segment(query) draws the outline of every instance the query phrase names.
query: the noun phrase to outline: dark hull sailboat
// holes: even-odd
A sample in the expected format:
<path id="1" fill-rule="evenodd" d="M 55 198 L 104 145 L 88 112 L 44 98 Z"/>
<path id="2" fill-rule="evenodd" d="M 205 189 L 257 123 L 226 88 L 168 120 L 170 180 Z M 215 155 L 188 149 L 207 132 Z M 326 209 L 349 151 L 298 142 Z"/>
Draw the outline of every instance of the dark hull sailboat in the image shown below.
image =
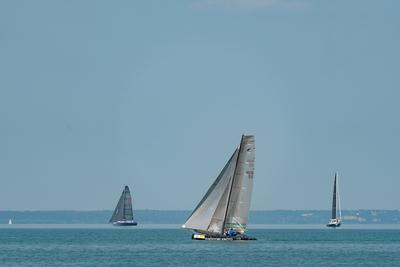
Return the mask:
<path id="1" fill-rule="evenodd" d="M 221 172 L 190 216 L 182 227 L 187 229 L 191 229 L 195 232 L 192 236 L 192 239 L 199 240 L 257 240 L 245 234 L 247 226 L 253 183 L 255 156 L 255 141 L 254 136 L 247 136 L 243 135 L 239 146 L 235 151 Z"/>
<path id="2" fill-rule="evenodd" d="M 334 185 L 333 196 L 332 209 L 332 213 L 331 218 L 327 225 L 327 227 L 331 227 L 333 228 L 340 227 L 341 225 L 341 215 L 340 200 L 338 184 L 338 178 L 336 172 L 335 174 Z"/>
<path id="3" fill-rule="evenodd" d="M 113 222 L 113 225 L 118 226 L 137 226 L 137 222 L 133 221 L 116 221 L 118 222 Z"/>
<path id="4" fill-rule="evenodd" d="M 138 224 L 133 219 L 132 200 L 129 188 L 128 186 L 125 186 L 117 205 L 109 222 L 116 226 L 135 226 Z"/>

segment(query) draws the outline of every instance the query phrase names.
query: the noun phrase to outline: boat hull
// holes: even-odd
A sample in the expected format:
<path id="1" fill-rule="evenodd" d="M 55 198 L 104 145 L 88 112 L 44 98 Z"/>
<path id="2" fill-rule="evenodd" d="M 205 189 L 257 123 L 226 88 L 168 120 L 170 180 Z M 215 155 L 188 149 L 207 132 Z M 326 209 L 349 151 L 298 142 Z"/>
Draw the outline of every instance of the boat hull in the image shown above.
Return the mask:
<path id="1" fill-rule="evenodd" d="M 340 227 L 341 223 L 341 219 L 340 218 L 336 218 L 334 219 L 330 219 L 330 220 L 326 226 L 328 227 L 337 228 L 335 227 Z"/>
<path id="2" fill-rule="evenodd" d="M 113 225 L 116 226 L 137 226 L 137 222 L 133 221 L 116 221 L 118 222 L 113 222 Z"/>
<path id="3" fill-rule="evenodd" d="M 336 228 L 341 226 L 341 223 L 337 224 L 328 224 L 325 226 L 332 228 Z"/>
<path id="4" fill-rule="evenodd" d="M 327 227 L 336 228 L 341 226 L 341 221 L 337 222 L 330 222 L 326 225 Z"/>
<path id="5" fill-rule="evenodd" d="M 229 236 L 211 236 L 203 234 L 192 234 L 192 239 L 195 240 L 210 240 L 229 241 L 250 241 L 257 240 L 256 238 L 247 236 L 245 235 L 240 235 L 231 237 Z"/>

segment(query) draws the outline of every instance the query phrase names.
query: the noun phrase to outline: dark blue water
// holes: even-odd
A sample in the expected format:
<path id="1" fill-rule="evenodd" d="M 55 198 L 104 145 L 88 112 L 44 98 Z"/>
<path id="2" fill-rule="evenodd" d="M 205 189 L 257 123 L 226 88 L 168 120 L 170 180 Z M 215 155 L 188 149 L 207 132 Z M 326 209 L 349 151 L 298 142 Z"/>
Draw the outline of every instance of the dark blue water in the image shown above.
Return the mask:
<path id="1" fill-rule="evenodd" d="M 1 228 L 0 233 L 0 266 L 163 266 L 167 265 L 190 266 L 334 266 L 400 266 L 400 230 L 375 230 L 325 229 L 321 230 L 305 229 L 300 230 L 290 229 L 258 229 L 250 231 L 249 234 L 258 238 L 258 241 L 195 241 L 190 239 L 190 232 L 177 229 L 148 229 L 132 228 L 128 229 L 118 228 L 93 229 L 89 228 L 75 229 L 41 229 Z"/>

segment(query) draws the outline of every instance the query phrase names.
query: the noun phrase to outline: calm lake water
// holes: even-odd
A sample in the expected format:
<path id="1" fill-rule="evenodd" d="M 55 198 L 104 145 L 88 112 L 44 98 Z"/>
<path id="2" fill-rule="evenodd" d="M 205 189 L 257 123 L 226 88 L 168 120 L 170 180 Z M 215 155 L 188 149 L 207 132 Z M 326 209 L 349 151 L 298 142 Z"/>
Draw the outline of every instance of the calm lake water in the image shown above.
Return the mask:
<path id="1" fill-rule="evenodd" d="M 0 266 L 166 266 L 316 266 L 398 266 L 400 262 L 400 229 L 254 229 L 249 231 L 249 235 L 257 237 L 258 241 L 195 241 L 190 239 L 190 232 L 170 226 L 164 228 L 147 226 L 135 228 L 123 228 L 103 226 L 13 226 L 0 226 Z"/>

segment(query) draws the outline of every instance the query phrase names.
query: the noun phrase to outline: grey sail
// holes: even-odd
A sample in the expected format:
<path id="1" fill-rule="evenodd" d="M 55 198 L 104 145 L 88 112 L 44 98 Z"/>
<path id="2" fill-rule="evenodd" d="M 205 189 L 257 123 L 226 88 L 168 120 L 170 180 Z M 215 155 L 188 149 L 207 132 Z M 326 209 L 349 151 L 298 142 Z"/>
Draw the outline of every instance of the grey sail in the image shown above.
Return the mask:
<path id="1" fill-rule="evenodd" d="M 226 164 L 223 169 L 200 202 L 182 227 L 195 230 L 201 232 L 212 234 L 220 234 L 223 230 L 223 225 L 228 198 L 228 194 L 231 184 L 235 169 L 235 167 L 238 155 L 238 149 L 236 149 Z"/>
<path id="2" fill-rule="evenodd" d="M 333 194 L 332 211 L 332 219 L 336 219 L 337 217 L 337 176 L 335 173 L 334 186 Z"/>
<path id="3" fill-rule="evenodd" d="M 255 141 L 254 136 L 247 136 L 243 135 L 241 141 L 239 148 L 237 148 L 219 175 L 200 202 L 189 217 L 183 227 L 191 229 L 201 233 L 206 233 L 212 235 L 224 235 L 227 229 L 232 228 L 242 235 L 247 226 L 253 183 L 255 152 Z"/>
<path id="4" fill-rule="evenodd" d="M 340 201 L 339 186 L 338 184 L 339 178 L 336 172 L 335 174 L 334 183 L 332 202 L 332 205 L 331 218 L 327 225 L 329 227 L 335 227 L 333 228 L 340 227 L 340 226 L 342 222 L 341 217 L 341 205 Z"/>
<path id="5" fill-rule="evenodd" d="M 110 220 L 110 222 L 124 221 L 133 221 L 132 200 L 130 192 L 130 191 L 128 186 L 125 186 L 117 205 Z"/>
<path id="6" fill-rule="evenodd" d="M 225 228 L 228 229 L 232 228 L 237 232 L 243 234 L 247 226 L 253 186 L 253 179 L 255 163 L 255 140 L 254 136 L 242 136 L 240 147 L 239 155 L 231 189 L 227 211 L 225 224 Z"/>

